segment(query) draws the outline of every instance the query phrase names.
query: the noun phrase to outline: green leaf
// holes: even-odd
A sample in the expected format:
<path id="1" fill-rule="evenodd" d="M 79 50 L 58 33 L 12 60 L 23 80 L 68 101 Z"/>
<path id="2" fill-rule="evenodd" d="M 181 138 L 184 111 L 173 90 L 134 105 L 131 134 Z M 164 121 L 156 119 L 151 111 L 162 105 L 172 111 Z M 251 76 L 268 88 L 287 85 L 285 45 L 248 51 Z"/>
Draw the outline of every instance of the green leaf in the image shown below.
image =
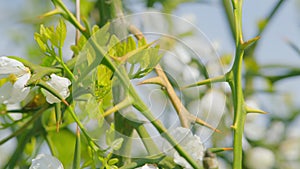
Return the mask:
<path id="1" fill-rule="evenodd" d="M 36 138 L 35 137 L 31 137 L 30 139 L 26 144 L 24 151 L 27 155 L 32 155 L 34 152 L 36 145 Z"/>
<path id="2" fill-rule="evenodd" d="M 139 40 L 138 43 L 138 47 L 141 47 L 147 45 L 146 39 L 144 38 L 143 38 Z"/>
<path id="3" fill-rule="evenodd" d="M 99 65 L 97 68 L 97 77 L 95 82 L 95 86 L 94 90 L 95 96 L 98 101 L 102 101 L 107 94 L 111 93 L 112 83 L 112 82 L 111 78 L 113 74 L 111 70 L 104 65 Z"/>
<path id="4" fill-rule="evenodd" d="M 105 24 L 100 30 L 98 26 L 94 26 L 93 29 L 94 34 L 96 34 L 91 37 L 91 38 L 95 38 L 95 43 L 96 41 L 98 45 L 102 47 L 107 46 L 107 43 L 110 37 L 109 31 L 110 27 L 110 23 L 106 23 L 108 24 Z"/>
<path id="5" fill-rule="evenodd" d="M 94 11 L 95 5 L 96 2 L 95 1 L 85 0 L 81 0 L 80 3 L 80 14 L 85 17 L 88 18 L 90 13 L 92 12 L 93 9 Z"/>
<path id="6" fill-rule="evenodd" d="M 44 34 L 41 35 L 44 35 L 46 39 L 50 40 L 51 42 L 54 46 L 58 46 L 57 35 L 54 30 L 54 27 L 53 26 L 47 27 L 46 26 Z"/>
<path id="7" fill-rule="evenodd" d="M 154 67 L 158 64 L 162 57 L 161 53 L 160 55 L 159 52 L 159 46 L 157 45 L 158 46 L 143 49 L 146 46 L 140 46 L 138 49 L 142 49 L 139 52 L 132 56 L 128 59 L 128 62 L 132 64 L 132 67 L 136 66 L 137 64 L 139 65 L 139 69 L 135 73 L 131 72 L 129 74 L 130 78 L 139 78 L 143 77 L 152 71 Z M 145 42 L 140 42 L 140 44 L 144 43 Z M 145 45 L 148 46 L 150 45 L 148 44 Z"/>
<path id="8" fill-rule="evenodd" d="M 117 56 L 116 53 L 117 49 L 116 45 L 119 44 L 120 44 L 120 40 L 114 35 L 112 35 L 109 42 L 108 47 L 109 54 L 112 56 Z M 113 52 L 113 54 L 111 53 L 109 52 Z"/>
<path id="9" fill-rule="evenodd" d="M 57 62 L 56 61 L 55 57 L 45 56 L 42 60 L 41 66 L 45 66 L 48 67 L 53 65 Z"/>
<path id="10" fill-rule="evenodd" d="M 53 151 L 54 151 L 54 155 L 59 159 L 66 168 L 70 168 L 73 162 L 74 148 L 76 137 L 72 132 L 66 129 L 62 130 L 59 133 L 55 132 L 49 132 L 48 134 L 48 138 L 52 145 Z"/>
<path id="11" fill-rule="evenodd" d="M 123 138 L 119 138 L 115 140 L 114 140 L 111 145 L 111 148 L 114 150 L 119 150 L 121 147 L 124 140 Z"/>
<path id="12" fill-rule="evenodd" d="M 63 20 L 64 19 L 60 19 L 59 22 L 58 26 L 56 28 L 56 34 L 57 34 L 59 38 L 58 37 L 59 43 L 59 47 L 62 47 L 64 43 L 66 36 L 67 28 L 66 30 L 66 25 Z"/>
<path id="13" fill-rule="evenodd" d="M 133 37 L 131 35 L 130 38 L 129 36 L 127 40 L 126 51 L 127 53 L 136 49 L 136 43 Z"/>
<path id="14" fill-rule="evenodd" d="M 75 55 L 78 55 L 80 51 L 81 51 L 83 47 L 86 43 L 86 38 L 84 36 L 80 36 L 79 40 L 78 41 L 77 45 L 72 45 L 71 48 L 72 52 L 73 51 Z"/>
<path id="15" fill-rule="evenodd" d="M 92 34 L 96 33 L 99 29 L 100 29 L 98 25 L 94 25 L 92 28 Z"/>
<path id="16" fill-rule="evenodd" d="M 35 33 L 34 36 L 34 38 L 37 43 L 42 51 L 45 52 L 47 50 L 47 46 L 46 46 L 44 41 L 42 39 L 41 35 L 37 33 Z"/>
<path id="17" fill-rule="evenodd" d="M 73 165 L 73 169 L 78 169 L 80 168 L 81 156 L 81 142 L 80 133 L 81 132 L 77 131 L 76 136 L 76 141 L 75 145 Z"/>

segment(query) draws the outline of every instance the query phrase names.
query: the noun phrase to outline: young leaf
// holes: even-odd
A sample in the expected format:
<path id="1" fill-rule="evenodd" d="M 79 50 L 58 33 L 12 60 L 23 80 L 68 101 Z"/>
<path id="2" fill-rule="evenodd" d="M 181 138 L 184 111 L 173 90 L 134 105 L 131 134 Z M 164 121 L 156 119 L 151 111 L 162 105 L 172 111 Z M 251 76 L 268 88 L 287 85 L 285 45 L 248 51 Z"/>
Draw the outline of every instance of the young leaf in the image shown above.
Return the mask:
<path id="1" fill-rule="evenodd" d="M 135 48 L 136 50 L 136 43 L 132 36 L 130 36 L 129 38 L 128 36 L 126 48 L 126 52 L 129 52 L 134 50 Z"/>
<path id="2" fill-rule="evenodd" d="M 59 22 L 58 26 L 56 28 L 56 33 L 58 36 L 59 43 L 59 47 L 62 47 L 64 43 L 66 36 L 67 28 L 66 30 L 66 25 L 62 19 L 60 19 Z"/>
<path id="3" fill-rule="evenodd" d="M 114 140 L 111 145 L 111 148 L 114 150 L 119 150 L 121 147 L 124 140 L 123 138 L 119 138 L 115 140 Z"/>
<path id="4" fill-rule="evenodd" d="M 95 95 L 97 100 L 99 101 L 103 100 L 103 99 L 107 94 L 111 92 L 111 88 L 112 84 L 111 78 L 113 74 L 111 70 L 105 66 L 103 65 L 99 65 L 97 68 L 97 75 L 95 83 Z"/>
<path id="5" fill-rule="evenodd" d="M 138 43 L 138 47 L 143 47 L 141 46 L 147 45 L 146 39 L 144 38 L 143 38 L 139 40 Z"/>
<path id="6" fill-rule="evenodd" d="M 41 35 L 37 33 L 35 33 L 34 36 L 35 41 L 36 41 L 40 48 L 43 52 L 46 52 L 47 48 L 47 46 L 46 46 L 44 41 L 42 39 Z"/>

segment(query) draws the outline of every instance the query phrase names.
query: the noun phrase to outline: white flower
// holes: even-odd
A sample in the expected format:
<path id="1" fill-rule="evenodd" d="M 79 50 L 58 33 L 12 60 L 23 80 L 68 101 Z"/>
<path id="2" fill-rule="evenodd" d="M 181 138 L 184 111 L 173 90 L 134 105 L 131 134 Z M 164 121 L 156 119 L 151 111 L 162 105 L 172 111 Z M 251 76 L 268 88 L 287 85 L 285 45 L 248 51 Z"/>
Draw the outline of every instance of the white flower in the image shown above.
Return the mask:
<path id="1" fill-rule="evenodd" d="M 61 162 L 56 158 L 50 155 L 43 154 L 39 154 L 36 158 L 32 160 L 32 163 L 29 169 L 64 169 L 64 168 Z"/>
<path id="2" fill-rule="evenodd" d="M 178 142 L 183 148 L 183 149 L 187 151 L 188 155 L 189 153 L 193 159 L 197 161 L 200 166 L 204 155 L 204 148 L 202 142 L 198 136 L 192 134 L 192 133 L 189 129 L 181 127 L 178 127 L 171 133 Z M 192 169 L 191 165 L 182 157 L 176 151 L 174 154 L 174 162 L 186 169 Z"/>
<path id="3" fill-rule="evenodd" d="M 143 166 L 135 169 L 158 169 L 158 167 L 156 165 L 152 164 L 146 164 Z"/>
<path id="4" fill-rule="evenodd" d="M 54 89 L 59 92 L 59 93 L 64 99 L 68 97 L 70 93 L 68 87 L 69 85 L 70 87 L 71 83 L 69 79 L 55 75 L 56 74 L 51 74 L 50 77 L 51 79 L 49 81 L 45 82 Z M 59 103 L 61 101 L 60 99 L 53 95 L 49 92 L 43 89 L 43 91 L 46 97 L 47 102 L 51 104 L 55 103 Z"/>
<path id="5" fill-rule="evenodd" d="M 0 89 L 4 92 L 1 92 L 0 97 L 0 102 L 6 104 L 10 104 L 17 103 L 25 99 L 28 94 L 30 90 L 30 87 L 25 87 L 25 86 L 30 78 L 31 74 L 29 69 L 26 67 L 20 62 L 16 60 L 6 57 L 0 57 L 0 75 L 1 75 L 5 77 L 6 75 L 9 80 L 13 84 L 12 87 L 8 85 L 5 85 Z"/>

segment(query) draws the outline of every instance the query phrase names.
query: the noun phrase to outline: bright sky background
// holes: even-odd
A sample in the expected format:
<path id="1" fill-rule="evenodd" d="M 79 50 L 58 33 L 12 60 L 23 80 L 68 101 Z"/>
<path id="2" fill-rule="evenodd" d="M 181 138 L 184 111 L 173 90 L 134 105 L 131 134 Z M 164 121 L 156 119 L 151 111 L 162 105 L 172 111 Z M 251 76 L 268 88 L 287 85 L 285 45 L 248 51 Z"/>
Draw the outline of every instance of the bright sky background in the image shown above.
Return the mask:
<path id="1" fill-rule="evenodd" d="M 300 57 L 285 43 L 284 39 L 288 39 L 300 46 L 300 13 L 299 15 L 300 3 L 296 0 L 290 0 L 285 2 L 276 16 L 263 35 L 260 41 L 261 45 L 257 53 L 257 57 L 260 63 L 268 63 L 272 62 L 293 64 L 294 66 L 300 65 Z M 27 39 L 30 44 L 33 39 L 33 31 L 31 27 L 20 22 L 20 16 L 24 17 L 24 12 L 19 12 L 25 9 L 31 10 L 29 5 L 26 5 L 26 1 L 18 0 L 14 0 L 12 1 L 0 1 L 0 21 L 1 25 L 0 30 L 0 55 L 9 55 L 26 56 L 24 49 L 24 44 L 15 42 L 15 39 Z M 218 42 L 219 46 L 219 53 L 232 53 L 234 48 L 231 39 L 222 10 L 220 7 L 219 1 L 214 0 L 212 4 L 192 3 L 188 3 L 180 6 L 180 8 L 175 11 L 175 14 L 184 17 L 194 15 L 196 18 L 196 26 L 212 41 Z M 254 37 L 256 30 L 256 25 L 260 18 L 261 18 L 267 15 L 277 1 L 271 0 L 244 0 L 244 23 L 245 40 Z M 142 12 L 146 10 L 141 7 L 142 3 L 133 5 L 136 12 Z M 31 11 L 26 11 L 26 16 L 29 20 L 35 17 L 30 15 Z"/>

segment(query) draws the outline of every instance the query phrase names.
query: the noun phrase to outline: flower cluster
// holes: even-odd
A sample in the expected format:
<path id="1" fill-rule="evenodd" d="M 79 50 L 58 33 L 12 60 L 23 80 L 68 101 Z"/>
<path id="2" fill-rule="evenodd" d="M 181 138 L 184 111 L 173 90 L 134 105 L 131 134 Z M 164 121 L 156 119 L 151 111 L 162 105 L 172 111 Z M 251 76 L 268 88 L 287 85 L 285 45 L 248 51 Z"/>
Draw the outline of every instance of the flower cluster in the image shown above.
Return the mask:
<path id="1" fill-rule="evenodd" d="M 25 86 L 31 77 L 31 73 L 29 68 L 24 66 L 21 62 L 17 61 L 17 60 L 6 57 L 0 57 L 0 92 L 0 103 L 8 104 L 12 104 L 20 102 L 26 98 L 30 91 L 30 87 Z M 59 92 L 59 93 L 63 98 L 67 98 L 70 94 L 68 88 L 71 84 L 70 80 L 66 78 L 59 76 L 55 74 L 50 74 L 50 80 L 46 82 L 50 87 Z M 46 98 L 47 102 L 51 104 L 60 102 L 60 100 L 49 92 L 45 90 L 43 92 Z"/>

